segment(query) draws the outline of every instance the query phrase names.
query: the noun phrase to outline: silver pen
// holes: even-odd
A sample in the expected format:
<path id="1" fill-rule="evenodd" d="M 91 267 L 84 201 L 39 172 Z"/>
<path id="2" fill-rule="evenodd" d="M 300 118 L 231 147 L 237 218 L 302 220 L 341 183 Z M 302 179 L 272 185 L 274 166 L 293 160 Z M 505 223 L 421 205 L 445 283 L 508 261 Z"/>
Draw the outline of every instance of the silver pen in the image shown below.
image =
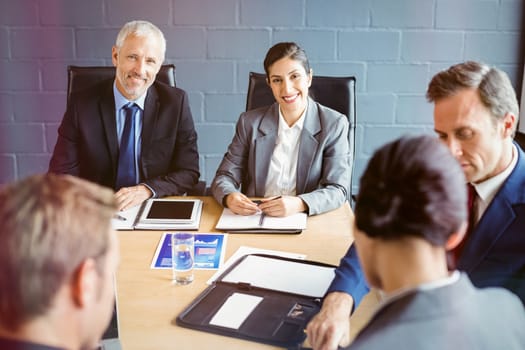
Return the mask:
<path id="1" fill-rule="evenodd" d="M 118 220 L 120 221 L 124 221 L 128 220 L 124 217 L 118 214 L 115 214 L 113 217 L 113 218 Z"/>

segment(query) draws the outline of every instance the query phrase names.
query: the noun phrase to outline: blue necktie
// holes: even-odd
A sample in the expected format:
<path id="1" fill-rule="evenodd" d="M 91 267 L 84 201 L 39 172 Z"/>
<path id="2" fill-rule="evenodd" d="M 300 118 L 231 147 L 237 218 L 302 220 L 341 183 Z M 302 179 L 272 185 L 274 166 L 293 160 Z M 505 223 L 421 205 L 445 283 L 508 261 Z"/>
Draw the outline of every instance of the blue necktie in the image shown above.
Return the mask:
<path id="1" fill-rule="evenodd" d="M 125 123 L 121 139 L 119 150 L 119 154 L 116 185 L 115 183 L 115 189 L 118 190 L 123 187 L 126 187 L 136 185 L 135 153 L 135 115 L 139 108 L 135 103 L 129 103 L 123 107 L 125 114 Z"/>

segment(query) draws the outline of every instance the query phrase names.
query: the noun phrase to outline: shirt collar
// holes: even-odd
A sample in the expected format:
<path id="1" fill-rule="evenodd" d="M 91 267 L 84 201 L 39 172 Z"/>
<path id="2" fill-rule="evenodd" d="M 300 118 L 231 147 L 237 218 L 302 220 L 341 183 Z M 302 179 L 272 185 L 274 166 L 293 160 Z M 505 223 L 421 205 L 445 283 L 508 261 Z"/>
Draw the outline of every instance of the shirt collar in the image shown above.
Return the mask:
<path id="1" fill-rule="evenodd" d="M 127 99 L 121 94 L 116 85 L 116 80 L 113 85 L 113 89 L 115 102 L 115 107 L 117 111 L 121 109 L 124 106 L 131 102 L 135 103 L 139 106 L 141 110 L 144 110 L 145 99 L 147 95 L 149 89 L 141 96 L 135 100 L 131 101 Z"/>
<path id="2" fill-rule="evenodd" d="M 285 120 L 283 114 L 282 114 L 280 106 L 279 107 L 279 133 L 286 130 L 297 129 L 298 131 L 302 131 L 304 124 L 305 117 L 308 106 L 307 105 L 305 109 L 298 120 L 290 127 Z"/>
<path id="3" fill-rule="evenodd" d="M 488 203 L 494 198 L 496 194 L 499 189 L 503 184 L 514 169 L 517 163 L 517 151 L 516 146 L 512 143 L 512 159 L 510 163 L 505 170 L 498 174 L 480 183 L 476 184 L 472 184 L 475 188 L 478 195 L 483 202 Z"/>
<path id="4" fill-rule="evenodd" d="M 408 294 L 419 291 L 426 291 L 435 289 L 450 285 L 457 282 L 460 277 L 460 272 L 454 269 L 447 277 L 437 280 L 421 284 L 415 287 L 407 288 L 400 289 L 391 293 L 385 293 L 380 291 L 380 293 L 383 297 L 380 308 L 399 299 Z"/>

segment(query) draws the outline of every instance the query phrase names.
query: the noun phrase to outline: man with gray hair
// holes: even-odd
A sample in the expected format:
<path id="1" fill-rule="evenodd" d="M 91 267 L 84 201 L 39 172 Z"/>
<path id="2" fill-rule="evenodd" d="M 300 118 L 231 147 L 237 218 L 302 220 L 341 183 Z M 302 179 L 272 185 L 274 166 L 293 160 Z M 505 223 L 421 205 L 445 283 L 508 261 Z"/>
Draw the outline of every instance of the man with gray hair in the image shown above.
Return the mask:
<path id="1" fill-rule="evenodd" d="M 196 184 L 200 175 L 196 134 L 187 96 L 183 90 L 154 81 L 165 59 L 166 41 L 161 31 L 148 21 L 133 21 L 125 24 L 119 33 L 112 49 L 112 61 L 116 69 L 115 79 L 105 81 L 72 95 L 68 102 L 66 111 L 58 131 L 58 138 L 50 163 L 49 171 L 55 173 L 66 173 L 84 178 L 115 190 L 119 209 L 124 210 L 149 198 L 184 194 Z"/>
<path id="2" fill-rule="evenodd" d="M 111 219 L 117 209 L 113 191 L 95 184 L 67 175 L 44 174 L 34 176 L 0 188 L 0 283 L 0 349 L 50 350 L 55 349 L 75 349 L 80 350 L 95 349 L 111 318 L 114 302 L 114 277 L 118 262 L 118 245 L 115 232 L 111 228 Z"/>

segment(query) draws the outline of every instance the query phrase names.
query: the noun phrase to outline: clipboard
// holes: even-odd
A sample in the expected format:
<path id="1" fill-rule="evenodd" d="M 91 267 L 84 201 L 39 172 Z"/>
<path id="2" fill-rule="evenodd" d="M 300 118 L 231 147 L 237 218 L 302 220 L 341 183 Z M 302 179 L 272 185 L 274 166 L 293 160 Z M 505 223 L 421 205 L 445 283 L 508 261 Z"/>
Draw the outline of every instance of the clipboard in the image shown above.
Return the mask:
<path id="1" fill-rule="evenodd" d="M 311 318 L 319 312 L 323 298 L 335 274 L 335 266 L 317 262 L 262 254 L 250 254 L 241 258 L 208 287 L 188 306 L 176 317 L 176 324 L 183 327 L 287 348 L 296 347 L 303 343 L 306 337 L 304 330 Z M 239 279 L 246 277 L 246 282 Z"/>

